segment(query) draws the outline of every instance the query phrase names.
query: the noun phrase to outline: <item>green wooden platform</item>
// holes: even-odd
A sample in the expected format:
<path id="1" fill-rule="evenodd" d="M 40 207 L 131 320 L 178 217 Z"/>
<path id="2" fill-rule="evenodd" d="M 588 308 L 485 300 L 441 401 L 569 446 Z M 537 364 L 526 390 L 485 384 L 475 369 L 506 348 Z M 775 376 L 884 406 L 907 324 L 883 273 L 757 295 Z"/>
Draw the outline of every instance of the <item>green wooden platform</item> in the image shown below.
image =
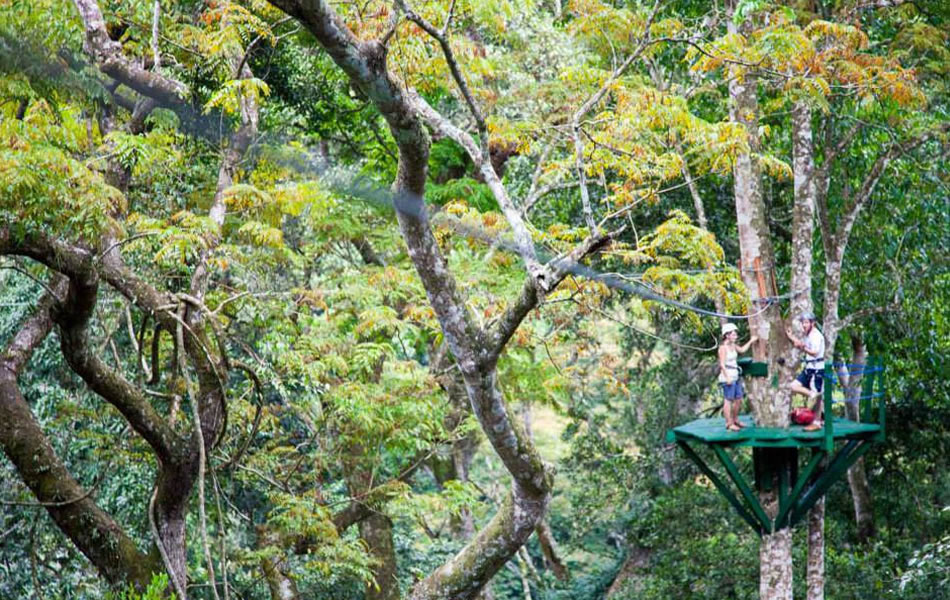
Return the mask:
<path id="1" fill-rule="evenodd" d="M 810 432 L 804 430 L 804 426 L 791 426 L 787 429 L 762 427 L 755 426 L 751 415 L 740 416 L 740 422 L 747 427 L 738 432 L 729 431 L 725 427 L 725 420 L 721 418 L 698 419 L 672 429 L 667 432 L 667 442 L 671 443 L 679 441 L 695 441 L 707 444 L 716 444 L 728 447 L 765 447 L 788 448 L 821 447 L 826 439 L 824 429 Z M 873 438 L 881 432 L 882 426 L 876 423 L 862 423 L 836 417 L 830 422 L 832 437 L 835 441 L 846 440 L 861 440 Z"/>
<path id="2" fill-rule="evenodd" d="M 881 365 L 869 359 L 863 383 L 859 413 L 865 421 L 859 422 L 832 416 L 832 385 L 827 382 L 824 391 L 824 426 L 816 431 L 805 431 L 803 426 L 792 425 L 786 428 L 756 426 L 750 415 L 740 416 L 740 422 L 746 427 L 736 432 L 726 430 L 724 418 L 698 419 L 668 430 L 666 440 L 678 445 L 757 534 L 771 533 L 798 524 L 835 482 L 843 477 L 847 470 L 875 444 L 885 440 L 885 405 Z M 767 514 L 760 502 L 759 497 L 728 452 L 740 452 L 749 446 L 753 449 L 754 489 L 760 492 L 774 492 L 779 507 L 774 515 Z M 725 470 L 725 477 L 716 473 L 697 451 L 699 444 L 708 447 Z M 807 449 L 800 464 L 799 449 Z M 872 401 L 875 397 L 879 399 L 876 412 Z M 833 366 L 826 364 L 826 373 Z M 875 382 L 880 390 L 875 393 Z"/>

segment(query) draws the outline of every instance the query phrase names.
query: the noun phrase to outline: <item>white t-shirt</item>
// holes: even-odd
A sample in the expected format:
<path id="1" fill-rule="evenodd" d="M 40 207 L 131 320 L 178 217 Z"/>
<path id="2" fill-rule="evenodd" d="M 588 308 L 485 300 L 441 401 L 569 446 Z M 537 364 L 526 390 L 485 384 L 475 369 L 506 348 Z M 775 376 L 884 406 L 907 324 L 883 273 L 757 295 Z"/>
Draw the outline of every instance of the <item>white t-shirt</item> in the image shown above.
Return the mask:
<path id="1" fill-rule="evenodd" d="M 803 341 L 806 351 L 803 357 L 806 369 L 824 369 L 825 340 L 823 335 L 814 325 Z M 813 352 L 818 352 L 812 356 Z"/>

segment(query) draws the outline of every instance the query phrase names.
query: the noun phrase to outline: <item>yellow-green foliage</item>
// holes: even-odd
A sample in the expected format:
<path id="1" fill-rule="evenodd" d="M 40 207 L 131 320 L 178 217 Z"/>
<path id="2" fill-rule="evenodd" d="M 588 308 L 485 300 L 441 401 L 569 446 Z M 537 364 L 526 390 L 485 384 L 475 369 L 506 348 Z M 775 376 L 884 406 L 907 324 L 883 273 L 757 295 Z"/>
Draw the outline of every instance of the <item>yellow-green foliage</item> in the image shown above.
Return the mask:
<path id="1" fill-rule="evenodd" d="M 0 190 L 0 209 L 10 221 L 24 227 L 39 227 L 68 237 L 94 239 L 108 225 L 110 214 L 124 206 L 124 199 L 118 191 L 106 183 L 101 173 L 91 170 L 87 163 L 76 157 L 93 144 L 86 134 L 86 124 L 77 109 L 64 109 L 55 114 L 43 99 L 32 104 L 22 122 L 6 115 L 0 119 Z"/>
<path id="2" fill-rule="evenodd" d="M 673 210 L 669 219 L 641 239 L 638 248 L 619 248 L 612 253 L 628 264 L 645 266 L 641 280 L 667 297 L 692 304 L 704 298 L 708 302 L 722 301 L 728 312 L 737 314 L 747 310 L 747 296 L 739 272 L 723 263 L 724 255 L 713 234 L 692 224 L 690 219 L 683 211 Z M 683 316 L 700 332 L 703 327 L 702 319 L 694 313 L 683 312 Z"/>
<path id="3" fill-rule="evenodd" d="M 915 70 L 901 66 L 899 53 L 891 57 L 869 52 L 867 35 L 854 25 L 815 19 L 801 27 L 787 9 L 768 13 L 767 24 L 752 30 L 747 37 L 738 33 L 729 33 L 701 47 L 690 47 L 685 56 L 692 70 L 706 72 L 727 68 L 734 76 L 741 78 L 750 70 L 780 83 L 788 99 L 806 101 L 824 110 L 829 110 L 828 99 L 833 93 L 856 95 L 868 102 L 892 101 L 904 106 L 921 107 L 924 101 L 923 93 L 917 84 Z M 904 39 L 915 37 L 913 33 L 903 33 Z"/>

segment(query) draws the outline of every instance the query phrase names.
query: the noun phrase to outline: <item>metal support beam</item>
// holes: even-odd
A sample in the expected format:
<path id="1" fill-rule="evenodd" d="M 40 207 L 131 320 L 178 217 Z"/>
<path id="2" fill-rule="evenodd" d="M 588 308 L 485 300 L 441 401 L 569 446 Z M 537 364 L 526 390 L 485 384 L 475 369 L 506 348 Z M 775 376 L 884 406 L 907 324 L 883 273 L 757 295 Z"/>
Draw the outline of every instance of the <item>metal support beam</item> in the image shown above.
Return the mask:
<path id="1" fill-rule="evenodd" d="M 777 529 L 788 526 L 787 519 L 790 512 L 794 507 L 802 492 L 808 482 L 826 454 L 822 449 L 815 449 L 810 460 L 803 471 L 799 475 L 794 487 L 788 495 L 788 499 L 786 503 L 780 505 L 780 509 L 775 521 Z"/>
<path id="2" fill-rule="evenodd" d="M 754 493 L 749 486 L 735 464 L 720 445 L 713 445 L 712 448 L 717 457 L 723 465 L 727 473 L 741 493 L 747 504 L 747 506 L 761 523 L 764 530 L 769 532 L 774 531 L 772 521 L 765 512 Z"/>
<path id="3" fill-rule="evenodd" d="M 837 454 L 827 469 L 821 473 L 813 486 L 804 494 L 792 513 L 789 525 L 794 526 L 820 498 L 824 495 L 834 482 L 841 478 L 854 463 L 869 450 L 872 445 L 869 441 L 860 441 L 852 440 Z"/>
<path id="4" fill-rule="evenodd" d="M 764 529 L 762 524 L 744 507 L 742 503 L 691 447 L 686 443 L 682 441 L 677 441 L 677 444 L 710 480 L 718 490 L 736 510 L 739 514 L 753 529 L 760 537 Z"/>

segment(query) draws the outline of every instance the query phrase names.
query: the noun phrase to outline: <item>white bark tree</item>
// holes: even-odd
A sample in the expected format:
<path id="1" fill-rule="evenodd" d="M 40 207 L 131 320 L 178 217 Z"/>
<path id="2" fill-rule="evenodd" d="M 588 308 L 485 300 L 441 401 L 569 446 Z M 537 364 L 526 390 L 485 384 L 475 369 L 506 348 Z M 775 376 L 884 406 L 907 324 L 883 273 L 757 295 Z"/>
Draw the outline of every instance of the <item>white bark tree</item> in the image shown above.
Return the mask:
<path id="1" fill-rule="evenodd" d="M 542 265 L 538 261 L 529 232 L 492 167 L 484 134 L 480 149 L 469 134 L 457 127 L 396 78 L 387 64 L 387 38 L 358 40 L 329 3 L 322 0 L 271 0 L 273 4 L 299 21 L 313 36 L 354 85 L 366 95 L 386 120 L 398 146 L 398 171 L 392 187 L 398 223 L 412 261 L 460 371 L 474 415 L 512 479 L 510 491 L 492 520 L 455 556 L 413 587 L 409 596 L 415 600 L 443 598 L 466 599 L 477 597 L 491 577 L 513 557 L 541 522 L 551 496 L 552 475 L 535 446 L 505 402 L 498 384 L 497 361 L 509 339 L 532 309 L 566 277 L 568 267 L 611 241 L 611 235 L 595 231 L 565 256 Z M 491 189 L 514 234 L 517 249 L 528 271 L 520 294 L 493 327 L 480 327 L 473 318 L 434 236 L 424 199 L 430 144 L 429 129 L 456 140 L 465 149 Z M 484 133 L 484 122 L 448 47 L 443 28 L 439 30 L 401 3 L 405 15 L 439 41 L 458 89 L 475 117 L 478 129 Z"/>

